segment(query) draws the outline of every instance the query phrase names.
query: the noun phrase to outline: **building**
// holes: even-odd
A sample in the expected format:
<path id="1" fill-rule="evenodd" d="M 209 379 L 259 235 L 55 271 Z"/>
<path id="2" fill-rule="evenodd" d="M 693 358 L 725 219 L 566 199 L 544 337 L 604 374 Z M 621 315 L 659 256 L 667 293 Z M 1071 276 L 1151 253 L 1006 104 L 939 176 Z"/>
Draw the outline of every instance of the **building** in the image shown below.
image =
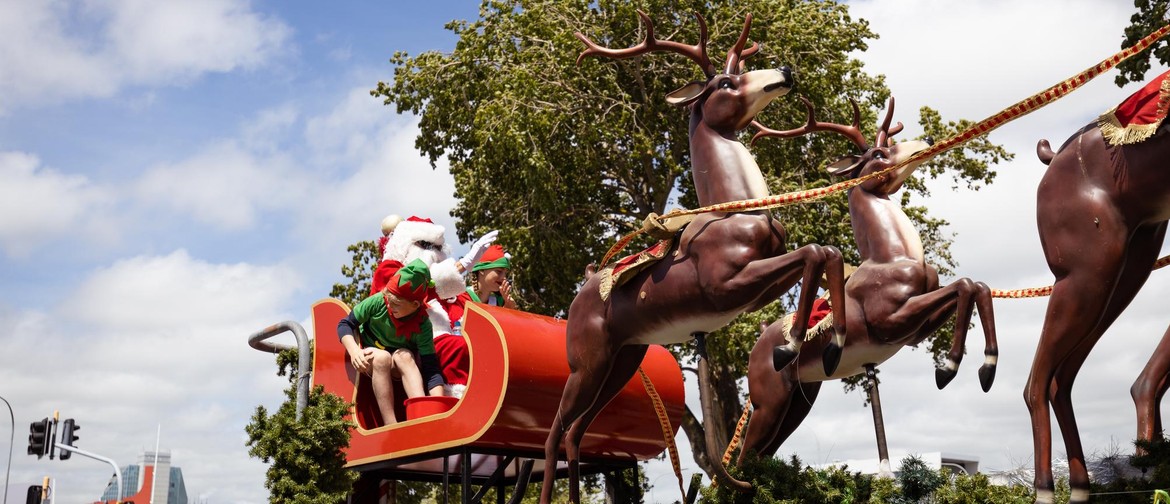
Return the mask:
<path id="1" fill-rule="evenodd" d="M 896 474 L 904 459 L 913 455 L 918 457 L 928 467 L 932 469 L 945 468 L 956 474 L 972 475 L 978 472 L 979 458 L 975 456 L 954 453 L 940 452 L 934 452 L 915 454 L 891 452 L 889 470 Z M 813 466 L 819 468 L 834 466 L 846 466 L 849 471 L 865 474 L 879 474 L 883 472 L 880 461 L 876 459 L 860 459 L 839 461 Z"/>
<path id="2" fill-rule="evenodd" d="M 186 488 L 180 468 L 171 466 L 171 457 L 169 451 L 162 451 L 157 454 L 153 451 L 145 451 L 139 456 L 137 465 L 125 466 L 121 468 L 123 490 L 118 500 L 125 500 L 140 494 L 150 496 L 152 488 L 159 489 L 152 498 L 155 504 L 188 504 Z M 102 502 L 114 501 L 117 491 L 117 480 L 112 477 L 101 497 Z M 135 504 L 150 504 L 149 497 L 144 501 L 140 498 L 135 500 Z M 145 480 L 147 475 L 151 476 L 154 482 Z M 156 471 L 146 469 L 157 467 Z M 152 476 L 157 472 L 157 478 Z"/>

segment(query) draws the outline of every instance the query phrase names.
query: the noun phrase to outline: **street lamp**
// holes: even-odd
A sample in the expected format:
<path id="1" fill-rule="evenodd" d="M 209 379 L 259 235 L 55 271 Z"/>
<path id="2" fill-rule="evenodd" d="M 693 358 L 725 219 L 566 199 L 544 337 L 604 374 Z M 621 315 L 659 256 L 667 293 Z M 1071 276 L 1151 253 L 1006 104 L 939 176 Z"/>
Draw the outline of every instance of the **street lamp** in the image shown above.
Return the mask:
<path id="1" fill-rule="evenodd" d="M 11 466 L 12 449 L 14 441 L 14 434 L 15 428 L 13 411 L 9 402 L 4 397 L 0 396 L 0 400 L 3 400 L 8 408 L 10 415 L 10 420 L 12 427 L 10 434 L 10 448 L 8 456 L 8 462 L 6 470 L 6 474 L 4 492 L 3 503 L 7 504 L 7 495 L 9 483 L 9 477 Z"/>

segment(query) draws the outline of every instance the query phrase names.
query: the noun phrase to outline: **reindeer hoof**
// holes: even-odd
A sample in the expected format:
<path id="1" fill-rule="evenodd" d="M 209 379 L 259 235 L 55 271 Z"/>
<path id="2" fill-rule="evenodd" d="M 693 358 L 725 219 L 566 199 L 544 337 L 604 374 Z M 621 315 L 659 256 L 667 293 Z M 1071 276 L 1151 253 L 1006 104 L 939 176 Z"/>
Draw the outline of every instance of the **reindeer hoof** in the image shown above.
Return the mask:
<path id="1" fill-rule="evenodd" d="M 785 346 L 781 345 L 774 347 L 773 353 L 773 361 L 775 371 L 780 371 L 795 360 L 799 353 Z"/>
<path id="2" fill-rule="evenodd" d="M 978 373 L 982 389 L 985 393 L 989 391 L 993 383 L 995 377 L 996 369 L 996 365 L 985 365 L 980 368 Z"/>
<path id="3" fill-rule="evenodd" d="M 825 375 L 831 377 L 836 370 L 840 362 L 842 351 L 841 347 L 834 342 L 829 342 L 825 348 L 823 354 L 823 362 Z"/>
<path id="4" fill-rule="evenodd" d="M 941 390 L 945 388 L 953 379 L 958 374 L 955 370 L 947 368 L 936 368 L 936 384 L 938 389 Z"/>

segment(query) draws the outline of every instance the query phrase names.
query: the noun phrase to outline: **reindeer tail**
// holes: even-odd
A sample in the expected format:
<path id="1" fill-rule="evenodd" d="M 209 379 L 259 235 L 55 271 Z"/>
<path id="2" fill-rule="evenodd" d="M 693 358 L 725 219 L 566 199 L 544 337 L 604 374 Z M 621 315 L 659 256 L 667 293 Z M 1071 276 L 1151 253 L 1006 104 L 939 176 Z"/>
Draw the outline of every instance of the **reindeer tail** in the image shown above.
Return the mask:
<path id="1" fill-rule="evenodd" d="M 1049 142 L 1045 139 L 1041 139 L 1038 143 L 1036 149 L 1040 161 L 1046 165 L 1049 165 L 1055 154 L 1051 149 Z"/>

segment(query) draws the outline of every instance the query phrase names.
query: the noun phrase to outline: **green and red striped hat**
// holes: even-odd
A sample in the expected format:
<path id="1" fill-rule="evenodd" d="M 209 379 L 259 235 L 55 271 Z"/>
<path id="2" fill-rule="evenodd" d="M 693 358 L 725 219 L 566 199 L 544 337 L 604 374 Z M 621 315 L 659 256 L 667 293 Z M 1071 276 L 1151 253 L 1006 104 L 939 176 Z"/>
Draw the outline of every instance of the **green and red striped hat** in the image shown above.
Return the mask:
<path id="1" fill-rule="evenodd" d="M 430 279 L 430 271 L 425 262 L 420 259 L 415 259 L 398 270 L 389 280 L 386 285 L 386 289 L 400 298 L 421 303 L 426 302 Z"/>
<path id="2" fill-rule="evenodd" d="M 489 269 L 500 268 L 510 269 L 510 260 L 502 246 L 493 244 L 485 251 L 478 262 L 472 268 L 472 272 Z"/>

